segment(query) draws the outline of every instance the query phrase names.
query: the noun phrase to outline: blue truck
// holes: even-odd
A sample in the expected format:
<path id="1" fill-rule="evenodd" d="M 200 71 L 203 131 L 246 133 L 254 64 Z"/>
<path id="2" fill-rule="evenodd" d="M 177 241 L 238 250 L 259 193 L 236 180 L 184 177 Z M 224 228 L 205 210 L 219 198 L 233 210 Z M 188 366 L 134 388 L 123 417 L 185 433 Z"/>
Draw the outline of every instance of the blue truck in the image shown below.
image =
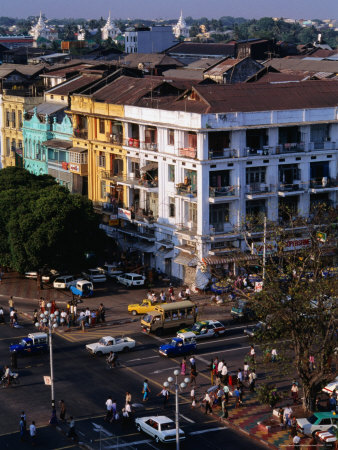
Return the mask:
<path id="1" fill-rule="evenodd" d="M 174 357 L 192 353 L 196 352 L 196 335 L 192 332 L 187 332 L 185 333 L 181 333 L 179 337 L 175 337 L 167 344 L 162 345 L 159 349 L 159 353 L 163 356 L 170 357 Z"/>
<path id="2" fill-rule="evenodd" d="M 27 354 L 45 351 L 48 349 L 48 334 L 40 332 L 38 333 L 31 333 L 26 337 L 22 339 L 18 344 L 14 344 L 10 345 L 10 352 L 20 354 Z"/>

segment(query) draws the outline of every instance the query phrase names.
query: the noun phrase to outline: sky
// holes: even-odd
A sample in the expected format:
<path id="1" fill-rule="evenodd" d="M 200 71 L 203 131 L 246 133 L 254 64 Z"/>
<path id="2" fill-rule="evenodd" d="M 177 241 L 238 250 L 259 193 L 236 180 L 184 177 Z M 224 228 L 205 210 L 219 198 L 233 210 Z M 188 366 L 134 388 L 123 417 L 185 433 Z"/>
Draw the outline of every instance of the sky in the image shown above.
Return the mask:
<path id="1" fill-rule="evenodd" d="M 113 18 L 145 18 L 149 19 L 170 18 L 179 18 L 181 8 L 184 16 L 216 18 L 223 16 L 230 16 L 250 18 L 271 17 L 277 17 L 321 19 L 338 19 L 338 0 L 239 0 L 235 1 L 209 0 L 130 0 L 126 1 L 100 0 L 0 0 L 0 16 L 6 16 L 24 18 L 30 15 L 38 15 L 40 10 L 49 18 L 79 17 L 84 18 L 95 18 L 106 17 L 110 9 Z"/>

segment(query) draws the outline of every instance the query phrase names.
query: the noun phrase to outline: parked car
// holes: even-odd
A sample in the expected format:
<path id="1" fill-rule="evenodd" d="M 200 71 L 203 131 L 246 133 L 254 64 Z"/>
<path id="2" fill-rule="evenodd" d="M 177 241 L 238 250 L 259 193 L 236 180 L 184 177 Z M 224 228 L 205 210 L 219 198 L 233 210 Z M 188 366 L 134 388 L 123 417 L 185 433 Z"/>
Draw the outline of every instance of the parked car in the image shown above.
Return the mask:
<path id="1" fill-rule="evenodd" d="M 308 418 L 297 418 L 297 427 L 300 432 L 304 434 L 309 436 L 314 435 L 319 431 L 326 431 L 330 429 L 332 425 L 338 425 L 338 416 L 333 412 L 317 412 Z"/>
<path id="2" fill-rule="evenodd" d="M 204 321 L 196 322 L 192 327 L 179 330 L 177 334 L 178 338 L 182 333 L 194 332 L 196 340 L 211 337 L 217 337 L 225 333 L 226 329 L 224 325 L 221 322 L 213 320 L 208 320 Z"/>
<path id="3" fill-rule="evenodd" d="M 106 275 L 106 277 L 112 278 L 116 278 L 118 276 L 123 274 L 124 273 L 123 270 L 119 269 L 119 267 L 114 265 L 106 264 L 98 268 L 98 270 L 102 273 Z"/>
<path id="4" fill-rule="evenodd" d="M 315 433 L 315 437 L 324 445 L 324 448 L 326 448 L 326 444 L 328 444 L 331 446 L 335 445 L 333 443 L 337 441 L 337 437 L 338 427 L 334 425 L 326 431 L 319 431 Z"/>
<path id="5" fill-rule="evenodd" d="M 135 347 L 136 341 L 128 337 L 115 338 L 110 336 L 106 336 L 101 338 L 98 342 L 86 345 L 86 350 L 93 354 L 98 355 L 98 356 L 112 352 L 125 352 Z"/>
<path id="6" fill-rule="evenodd" d="M 266 329 L 266 325 L 265 323 L 260 321 L 256 324 L 251 326 L 246 327 L 244 330 L 244 334 L 245 334 L 250 337 L 254 337 L 255 336 Z"/>
<path id="7" fill-rule="evenodd" d="M 143 286 L 145 282 L 145 277 L 139 274 L 135 273 L 125 273 L 123 274 L 116 277 L 116 278 L 118 282 L 128 287 L 137 286 Z"/>
<path id="8" fill-rule="evenodd" d="M 194 353 L 196 350 L 196 335 L 192 332 L 185 333 L 181 333 L 180 337 L 176 337 L 172 338 L 168 344 L 161 345 L 159 349 L 159 353 L 164 356 L 169 357 L 173 357 L 180 356 L 185 354 Z"/>
<path id="9" fill-rule="evenodd" d="M 160 304 L 159 302 L 155 302 L 144 298 L 140 304 L 129 304 L 128 307 L 128 312 L 129 312 L 133 315 L 142 314 L 147 313 L 154 310 L 155 305 Z M 162 304 L 160 305 L 164 304 L 166 303 L 160 303 Z"/>
<path id="10" fill-rule="evenodd" d="M 101 283 L 106 282 L 106 276 L 97 268 L 93 269 L 89 269 L 86 271 L 81 273 L 86 280 L 93 282 L 91 283 Z"/>
<path id="11" fill-rule="evenodd" d="M 326 385 L 322 390 L 324 392 L 330 395 L 335 391 L 338 391 L 338 375 L 334 380 Z"/>
<path id="12" fill-rule="evenodd" d="M 237 301 L 236 305 L 232 307 L 230 314 L 234 320 L 252 320 L 255 318 L 255 314 L 253 310 L 251 309 L 249 303 L 243 300 L 238 300 L 240 301 Z"/>
<path id="13" fill-rule="evenodd" d="M 12 353 L 25 354 L 39 352 L 44 351 L 48 349 L 48 335 L 45 333 L 31 333 L 26 337 L 22 338 L 18 344 L 14 344 L 10 345 L 10 352 Z"/>
<path id="14" fill-rule="evenodd" d="M 176 431 L 175 422 L 169 418 L 165 416 L 151 416 L 147 417 L 142 417 L 135 419 L 136 427 L 138 431 L 142 431 L 151 436 L 155 438 L 156 443 L 162 442 L 165 443 L 171 442 L 175 442 L 176 438 Z M 185 434 L 183 430 L 179 429 L 179 439 L 181 440 L 185 439 Z"/>
<path id="15" fill-rule="evenodd" d="M 77 280 L 76 284 L 70 286 L 70 289 L 74 296 L 83 297 L 85 298 L 93 296 L 94 291 L 92 282 L 85 280 Z"/>
<path id="16" fill-rule="evenodd" d="M 41 277 L 42 282 L 46 283 L 51 281 L 60 274 L 55 270 L 51 270 L 50 272 L 44 272 Z M 29 272 L 25 272 L 25 278 L 32 279 L 37 279 L 38 277 L 38 272 L 36 271 L 27 271 Z"/>
<path id="17" fill-rule="evenodd" d="M 76 282 L 80 280 L 72 275 L 66 275 L 64 276 L 58 277 L 54 280 L 53 285 L 54 288 L 57 289 L 69 289 L 71 285 L 76 285 Z"/>

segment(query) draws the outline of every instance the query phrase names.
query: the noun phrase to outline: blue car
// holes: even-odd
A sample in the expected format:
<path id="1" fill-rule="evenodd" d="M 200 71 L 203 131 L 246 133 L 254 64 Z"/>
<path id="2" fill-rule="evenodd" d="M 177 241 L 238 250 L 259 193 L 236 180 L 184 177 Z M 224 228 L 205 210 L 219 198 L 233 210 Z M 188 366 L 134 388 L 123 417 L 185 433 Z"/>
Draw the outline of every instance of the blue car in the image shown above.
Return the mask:
<path id="1" fill-rule="evenodd" d="M 10 345 L 10 352 L 20 354 L 26 354 L 44 351 L 48 349 L 48 334 L 39 332 L 41 333 L 32 333 L 28 334 L 28 336 L 24 338 L 17 344 Z"/>
<path id="2" fill-rule="evenodd" d="M 191 332 L 187 332 L 185 333 L 181 333 L 178 337 L 172 338 L 172 340 L 167 344 L 160 346 L 159 351 L 160 354 L 167 357 L 174 357 L 196 352 L 196 343 L 195 334 Z"/>

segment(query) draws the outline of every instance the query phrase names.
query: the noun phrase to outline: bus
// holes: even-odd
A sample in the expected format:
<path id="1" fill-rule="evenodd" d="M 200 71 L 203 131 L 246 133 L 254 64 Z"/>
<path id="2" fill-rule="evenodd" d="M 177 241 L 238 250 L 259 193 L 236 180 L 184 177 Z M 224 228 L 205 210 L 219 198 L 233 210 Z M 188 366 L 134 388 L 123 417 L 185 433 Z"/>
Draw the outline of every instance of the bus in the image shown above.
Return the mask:
<path id="1" fill-rule="evenodd" d="M 197 306 L 192 302 L 187 300 L 185 301 L 177 302 L 159 305 L 156 305 L 152 311 L 144 315 L 140 322 L 143 330 L 148 333 L 154 333 L 159 336 L 163 334 L 167 330 L 176 328 L 179 329 L 192 325 L 196 322 L 197 314 Z"/>

